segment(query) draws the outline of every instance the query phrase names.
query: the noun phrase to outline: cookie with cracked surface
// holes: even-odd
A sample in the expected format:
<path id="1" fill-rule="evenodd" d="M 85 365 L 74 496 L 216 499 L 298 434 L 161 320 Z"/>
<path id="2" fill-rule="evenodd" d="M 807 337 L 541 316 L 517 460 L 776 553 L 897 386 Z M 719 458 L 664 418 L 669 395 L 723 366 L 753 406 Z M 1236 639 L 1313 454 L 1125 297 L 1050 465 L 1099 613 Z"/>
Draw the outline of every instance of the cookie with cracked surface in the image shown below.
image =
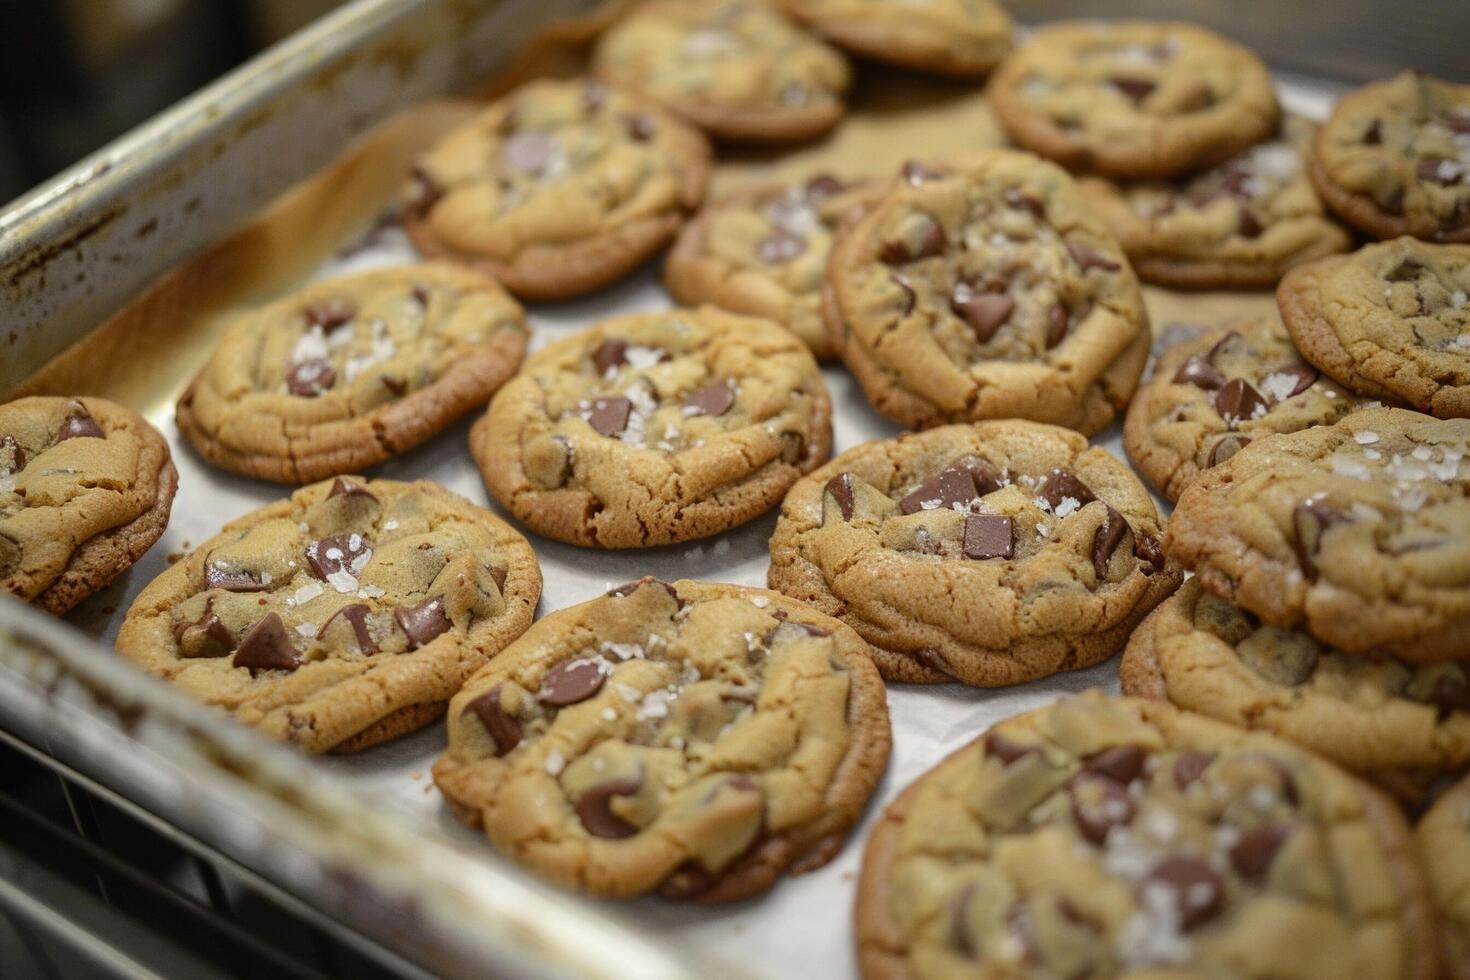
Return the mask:
<path id="1" fill-rule="evenodd" d="M 98 398 L 28 397 L 0 405 L 0 591 L 59 616 L 121 575 L 157 541 L 167 525 L 178 477 L 164 438 L 138 414 L 118 404 Z"/>
<path id="2" fill-rule="evenodd" d="M 850 81 L 850 68 L 844 55 L 816 38 L 769 4 L 744 0 L 653 0 L 642 4 L 601 36 L 592 58 L 592 70 L 601 80 L 653 99 L 718 139 L 775 142 L 810 139 L 832 128 L 845 112 L 844 95 Z"/>
<path id="3" fill-rule="evenodd" d="M 1039 27 L 994 73 L 987 92 L 1001 123 L 1018 144 L 1075 170 L 1085 170 L 1120 179 L 1168 178 L 1219 164 L 1267 138 L 1277 129 L 1281 114 L 1267 68 L 1251 51 L 1201 26 L 1179 22 L 1123 21 L 1072 21 Z"/>
<path id="4" fill-rule="evenodd" d="M 1279 628 L 1300 628 L 1329 645 L 1353 654 L 1379 653 L 1421 664 L 1463 658 L 1470 647 L 1470 457 L 1470 419 L 1440 420 L 1404 409 L 1376 408 L 1355 412 L 1333 425 L 1256 439 L 1223 463 L 1200 474 L 1180 496 L 1164 542 L 1166 554 L 1194 570 L 1206 588 Z"/>
<path id="5" fill-rule="evenodd" d="M 857 54 L 909 69 L 963 78 L 976 78 L 985 75 L 1009 52 L 1015 24 L 1005 10 L 993 0 L 833 0 L 779 0 L 783 8 L 837 44 Z"/>
<path id="6" fill-rule="evenodd" d="M 1350 234 L 1327 214 L 1305 173 L 1304 160 L 1317 126 L 1299 117 L 1287 117 L 1277 138 L 1257 144 L 1208 171 L 1169 181 L 1148 181 L 1117 184 L 1098 178 L 1084 178 L 1079 185 L 1089 203 L 1119 241 L 1142 280 L 1164 286 L 1205 289 L 1274 287 L 1287 269 L 1307 261 L 1351 249 Z"/>
<path id="7" fill-rule="evenodd" d="M 799 874 L 824 865 L 837 854 L 877 784 L 890 754 L 890 730 L 884 689 L 861 638 L 840 623 L 767 590 L 688 581 L 668 584 L 647 578 L 544 618 L 465 685 L 449 710 L 449 749 L 432 768 L 435 780 L 456 815 L 484 832 L 504 855 L 563 885 L 604 897 L 628 897 L 655 892 L 672 899 L 711 903 L 742 899 L 770 888 L 783 873 Z"/>
<path id="8" fill-rule="evenodd" d="M 1350 255 L 1332 257 L 1294 269 L 1282 282 L 1277 294 L 1279 310 L 1294 342 L 1308 360 L 1347 387 L 1364 394 L 1405 402 L 1439 417 L 1470 417 L 1470 266 L 1470 245 L 1437 246 L 1406 237 L 1369 245 Z"/>
<path id="9" fill-rule="evenodd" d="M 1318 425 L 1329 425 L 1369 403 L 1325 377 L 1304 361 L 1291 344 L 1281 323 L 1275 316 L 1243 321 L 1207 332 L 1169 348 L 1157 362 L 1152 376 L 1141 388 L 1128 407 L 1124 427 L 1124 445 L 1132 462 L 1164 496 L 1173 501 L 1197 474 L 1222 462 L 1260 435 L 1296 431 Z"/>
<path id="10" fill-rule="evenodd" d="M 519 297 L 535 299 L 562 299 L 584 294 L 619 280 L 671 241 L 686 215 L 702 201 L 710 167 L 710 150 L 704 136 L 647 100 L 585 80 L 539 80 L 521 86 L 436 143 L 417 159 L 404 194 L 402 213 L 405 228 L 421 252 L 487 271 Z"/>
<path id="11" fill-rule="evenodd" d="M 795 481 L 827 459 L 831 446 L 831 402 L 814 359 L 794 335 L 770 321 L 705 308 L 617 316 L 539 351 L 497 397 L 470 435 L 471 450 L 492 495 L 536 533 L 585 547 L 628 548 L 670 544 L 715 534 L 754 518 L 776 504 Z"/>
<path id="12" fill-rule="evenodd" d="M 208 460 L 231 471 L 284 483 L 306 483 L 367 468 L 426 441 L 468 411 L 483 404 L 513 374 L 523 358 L 529 336 L 521 307 L 497 284 L 483 275 L 444 264 L 426 264 L 374 270 L 316 283 L 242 316 L 224 337 L 177 403 L 176 420 L 183 435 Z"/>
<path id="13" fill-rule="evenodd" d="M 691 306 L 709 303 L 733 312 L 764 317 L 786 326 L 804 342 L 818 359 L 831 360 L 837 355 L 821 317 L 821 294 L 833 232 L 843 220 L 862 208 L 880 189 L 875 183 L 846 184 L 825 173 L 802 182 L 751 187 L 709 205 L 684 227 L 665 263 L 665 286 L 680 304 Z"/>
<path id="14" fill-rule="evenodd" d="M 1438 912 L 1441 941 L 1447 980 L 1470 980 L 1470 777 L 1466 777 L 1442 796 L 1417 824 L 1416 834 Z"/>
<path id="15" fill-rule="evenodd" d="M 129 610 L 116 642 L 117 652 L 138 666 L 265 733 L 310 752 L 355 751 L 434 721 L 467 677 L 529 627 L 542 586 L 539 566 L 527 540 L 489 512 L 430 482 L 366 481 L 341 477 L 301 488 L 292 495 L 235 520 L 148 585 Z"/>
<path id="16" fill-rule="evenodd" d="M 832 248 L 824 299 L 824 317 L 835 344 L 876 410 L 910 429 L 977 419 L 1017 417 L 1064 425 L 1092 435 L 1107 426 L 1131 397 L 1148 356 L 1149 330 L 1138 282 L 1116 242 L 1088 209 L 1066 172 L 1029 154 L 994 149 L 948 164 L 912 162 L 862 216 L 840 228 Z"/>
<path id="17" fill-rule="evenodd" d="M 1372 781 L 1408 804 L 1422 802 L 1438 777 L 1470 767 L 1470 661 L 1423 665 L 1343 653 L 1298 630 L 1274 627 L 1206 591 L 1193 578 L 1135 629 L 1120 665 L 1124 694 L 1167 700 L 1175 706 L 1244 728 L 1259 729 L 1291 740 Z"/>
<path id="18" fill-rule="evenodd" d="M 1340 98 L 1316 139 L 1309 167 L 1310 177 L 1325 202 L 1346 221 L 1375 238 L 1387 239 L 1406 234 L 1433 241 L 1470 243 L 1470 86 L 1453 84 L 1413 71 L 1406 71 L 1393 78 L 1367 85 Z"/>
<path id="19" fill-rule="evenodd" d="M 862 445 L 840 455 L 791 489 L 771 541 L 770 586 L 848 624 L 873 645 L 878 668 L 890 680 L 929 683 L 956 681 L 986 687 L 1018 683 L 1097 663 L 1117 652 L 1136 623 L 1179 585 L 1180 573 L 1159 551 L 1162 523 L 1147 491 L 1123 463 L 1069 429 L 1021 421 L 1000 421 L 946 427 Z"/>
<path id="20" fill-rule="evenodd" d="M 859 883 L 855 937 L 863 980 L 938 980 L 975 976 L 1095 977 L 1174 976 L 1434 978 L 1439 968 L 1433 915 L 1415 842 L 1397 806 L 1370 786 L 1285 740 L 1239 729 L 1156 702 L 1111 698 L 1093 691 L 999 723 L 921 777 L 889 806 L 869 836 Z"/>

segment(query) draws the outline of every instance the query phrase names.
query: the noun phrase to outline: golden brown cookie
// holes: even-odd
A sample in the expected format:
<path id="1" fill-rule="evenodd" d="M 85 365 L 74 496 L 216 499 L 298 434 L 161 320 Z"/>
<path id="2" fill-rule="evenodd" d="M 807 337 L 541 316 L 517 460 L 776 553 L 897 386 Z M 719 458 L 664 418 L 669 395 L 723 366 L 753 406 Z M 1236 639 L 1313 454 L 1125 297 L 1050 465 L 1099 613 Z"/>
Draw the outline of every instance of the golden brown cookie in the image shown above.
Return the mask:
<path id="1" fill-rule="evenodd" d="M 1334 422 L 1368 403 L 1320 374 L 1294 350 L 1280 321 L 1273 316 L 1243 321 L 1205 332 L 1169 348 L 1156 362 L 1152 378 L 1142 386 L 1129 405 L 1124 424 L 1124 445 L 1132 462 L 1165 497 L 1176 501 L 1185 486 L 1200 472 L 1226 460 L 1243 446 L 1265 434 L 1294 431 Z"/>
<path id="2" fill-rule="evenodd" d="M 1276 138 L 1255 145 L 1210 170 L 1169 181 L 1144 181 L 1120 185 L 1095 177 L 1078 183 L 1089 204 L 1119 241 L 1142 280 L 1176 288 L 1233 289 L 1275 286 L 1287 269 L 1314 258 L 1349 250 L 1352 240 L 1344 228 L 1328 217 L 1305 172 L 1304 162 L 1317 126 L 1299 117 L 1288 117 Z"/>
<path id="3" fill-rule="evenodd" d="M 930 72 L 962 78 L 975 78 L 987 74 L 1009 51 L 1015 24 L 1000 4 L 990 0 L 779 0 L 783 8 L 839 45 L 859 55 L 917 71 Z"/>
<path id="4" fill-rule="evenodd" d="M 489 490 L 499 502 L 536 533 L 585 547 L 628 548 L 668 544 L 711 535 L 748 521 L 776 505 L 792 483 L 827 459 L 831 445 L 831 403 L 815 361 L 796 337 L 772 322 L 707 308 L 617 316 L 539 351 L 493 401 L 488 413 L 471 431 L 470 446 Z"/>
<path id="5" fill-rule="evenodd" d="M 689 307 L 709 303 L 731 311 L 774 320 L 794 332 L 820 360 L 832 360 L 837 354 L 821 318 L 821 294 L 833 232 L 844 219 L 857 212 L 881 190 L 872 181 L 849 185 L 823 173 L 798 184 L 765 184 L 737 192 L 704 208 L 683 230 L 666 260 L 664 284 L 677 301 Z"/>
<path id="6" fill-rule="evenodd" d="M 1406 234 L 1433 241 L 1470 243 L 1470 86 L 1449 83 L 1415 71 L 1405 71 L 1393 78 L 1367 85 L 1343 96 L 1317 136 L 1308 174 L 1326 203 L 1345 220 L 1375 238 L 1386 239 Z"/>
<path id="7" fill-rule="evenodd" d="M 367 468 L 425 441 L 468 411 L 483 404 L 517 370 L 526 349 L 528 333 L 521 308 L 494 281 L 478 273 L 444 264 L 424 264 L 374 270 L 317 283 L 240 316 L 179 400 L 175 416 L 181 432 L 209 461 L 232 471 L 285 483 L 303 483 Z"/>
<path id="8" fill-rule="evenodd" d="M 238 720 L 310 752 L 356 751 L 434 721 L 467 678 L 529 626 L 541 591 L 541 573 L 527 540 L 489 512 L 428 481 L 407 483 L 339 478 L 301 488 L 290 497 L 236 519 L 149 584 L 130 608 L 115 645 L 122 656 L 206 703 L 231 712 Z"/>
<path id="9" fill-rule="evenodd" d="M 1133 626 L 1180 583 L 1180 572 L 1165 563 L 1157 542 L 1163 527 L 1149 494 L 1125 465 L 1075 432 L 1048 425 L 1012 420 L 950 426 L 861 445 L 842 454 L 795 486 L 787 496 L 771 544 L 769 585 L 851 625 L 872 644 L 879 669 L 890 680 L 935 683 L 953 680 L 984 687 L 1013 684 L 1100 662 L 1119 650 Z"/>
<path id="10" fill-rule="evenodd" d="M 1138 282 L 1116 242 L 1089 210 L 1066 172 L 1029 154 L 991 149 L 951 163 L 909 162 L 903 173 L 862 216 L 839 229 L 829 263 L 823 315 L 839 351 L 877 411 L 910 428 L 991 418 L 1022 418 L 1064 425 L 1092 435 L 1108 425 L 1130 398 L 1148 357 L 1149 331 Z"/>
<path id="11" fill-rule="evenodd" d="M 1182 22 L 1118 21 L 1074 21 L 1049 24 L 1036 30 L 994 73 L 987 91 L 1000 121 L 1018 144 L 1071 168 L 1126 179 L 1172 177 L 1221 163 L 1269 136 L 1277 128 L 1280 112 L 1267 68 L 1252 52 L 1202 27 Z"/>
<path id="12" fill-rule="evenodd" d="M 643 578 L 602 597 L 547 616 L 470 680 L 450 704 L 450 746 L 434 767 L 434 779 L 457 817 L 478 828 L 509 858 L 564 886 L 607 898 L 656 892 L 673 899 L 712 903 L 741 899 L 768 889 L 783 873 L 800 874 L 822 866 L 837 854 L 877 784 L 889 757 L 890 731 L 884 689 L 861 638 L 840 623 L 775 593 L 730 585 Z"/>
<path id="13" fill-rule="evenodd" d="M 1442 796 L 1417 825 L 1416 833 L 1438 913 L 1446 980 L 1470 980 L 1470 776 Z"/>
<path id="14" fill-rule="evenodd" d="M 1362 394 L 1406 402 L 1439 417 L 1470 417 L 1470 264 L 1470 245 L 1437 246 L 1406 237 L 1367 246 L 1348 256 L 1330 257 L 1296 269 L 1283 280 L 1277 294 L 1278 304 L 1293 341 L 1307 359 L 1346 386 Z"/>
<path id="15" fill-rule="evenodd" d="M 622 278 L 672 240 L 686 214 L 702 202 L 710 165 L 710 151 L 704 136 L 646 100 L 590 81 L 541 79 L 521 86 L 439 141 L 416 160 L 404 197 L 403 222 L 418 249 L 429 257 L 449 259 L 488 272 L 518 296 L 534 299 L 568 298 L 595 290 Z"/>
<path id="16" fill-rule="evenodd" d="M 782 142 L 812 138 L 835 126 L 846 109 L 842 99 L 851 74 L 845 57 L 794 23 L 769 3 L 750 0 L 648 0 L 610 28 L 598 42 L 592 61 L 593 72 L 603 81 L 657 101 L 719 139 Z"/>
<path id="17" fill-rule="evenodd" d="M 0 594 L 8 594 L 59 616 L 121 575 L 157 541 L 167 525 L 178 478 L 165 439 L 139 415 L 121 405 L 98 398 L 28 397 L 0 405 Z"/>
<path id="18" fill-rule="evenodd" d="M 1470 660 L 1427 665 L 1347 654 L 1320 643 L 1303 631 L 1273 627 L 1202 589 L 1193 578 L 1149 616 L 1132 635 L 1120 666 L 1124 694 L 1167 700 L 1176 706 L 1244 728 L 1259 729 L 1289 739 L 1372 781 L 1407 803 L 1421 802 L 1438 777 L 1470 767 Z"/>
<path id="19" fill-rule="evenodd" d="M 857 950 L 863 980 L 943 980 L 974 977 L 1267 977 L 1299 980 L 1354 977 L 1434 979 L 1440 966 L 1433 912 L 1414 840 L 1398 808 L 1366 784 L 1284 740 L 1238 729 L 1156 702 L 1108 698 L 1094 691 L 1000 723 L 926 773 L 890 805 L 868 839 L 856 908 Z"/>
<path id="20" fill-rule="evenodd" d="M 1355 412 L 1333 425 L 1258 438 L 1224 462 L 1199 475 L 1182 493 L 1169 524 L 1165 553 L 1194 570 L 1206 588 L 1279 628 L 1301 628 L 1326 644 L 1354 654 L 1381 653 L 1419 664 L 1462 659 L 1470 648 L 1470 460 L 1470 419 L 1440 420 L 1404 409 L 1378 408 Z"/>

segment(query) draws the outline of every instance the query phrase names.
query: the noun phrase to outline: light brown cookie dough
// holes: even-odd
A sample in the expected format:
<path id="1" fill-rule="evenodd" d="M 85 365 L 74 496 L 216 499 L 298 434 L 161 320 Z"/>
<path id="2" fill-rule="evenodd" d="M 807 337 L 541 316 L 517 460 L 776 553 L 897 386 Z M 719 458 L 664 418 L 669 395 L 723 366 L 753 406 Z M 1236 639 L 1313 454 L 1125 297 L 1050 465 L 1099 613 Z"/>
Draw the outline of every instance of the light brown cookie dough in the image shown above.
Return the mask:
<path id="1" fill-rule="evenodd" d="M 1470 460 L 1470 420 L 1439 420 L 1403 409 L 1377 408 L 1354 412 L 1336 424 L 1257 439 L 1223 463 L 1199 475 L 1182 493 L 1170 522 L 1165 551 L 1194 571 L 1208 590 L 1252 612 L 1274 627 L 1304 629 L 1322 642 L 1353 654 L 1379 653 L 1421 664 L 1464 658 L 1470 647 Z"/>
<path id="2" fill-rule="evenodd" d="M 1349 388 L 1366 395 L 1404 401 L 1439 417 L 1470 417 L 1470 265 L 1470 246 L 1435 246 L 1408 237 L 1367 246 L 1350 255 L 1329 258 L 1297 268 L 1283 280 L 1277 294 L 1281 314 L 1294 342 L 1308 360 Z"/>
<path id="3" fill-rule="evenodd" d="M 1179 570 L 1166 564 L 1158 545 L 1162 523 L 1147 492 L 1125 465 L 1075 432 L 1050 426 L 1014 420 L 950 426 L 859 446 L 837 457 L 795 486 L 787 496 L 771 544 L 769 585 L 851 625 L 872 644 L 879 669 L 890 680 L 933 683 L 955 680 L 982 687 L 1013 684 L 1100 662 L 1119 650 L 1133 626 L 1180 583 Z"/>
<path id="4" fill-rule="evenodd" d="M 815 361 L 799 340 L 773 322 L 705 308 L 617 316 L 539 351 L 493 401 L 488 413 L 470 432 L 471 449 L 491 494 L 520 520 L 539 534 L 585 547 L 628 548 L 669 544 L 711 535 L 748 521 L 776 505 L 792 483 L 827 459 L 831 445 L 831 403 Z"/>
<path id="5" fill-rule="evenodd" d="M 850 69 L 843 55 L 802 29 L 769 4 L 747 0 L 649 0 L 603 34 L 591 59 L 593 71 L 601 80 L 653 99 L 719 139 L 780 142 L 812 138 L 833 127 L 846 110 L 841 97 L 849 85 Z"/>
<path id="6" fill-rule="evenodd" d="M 138 414 L 116 403 L 96 398 L 28 397 L 0 405 L 0 591 L 59 616 L 121 575 L 155 543 L 167 526 L 178 476 L 163 437 Z"/>
<path id="7" fill-rule="evenodd" d="M 1198 473 L 1220 463 L 1259 436 L 1331 424 L 1368 403 L 1322 375 L 1295 352 L 1280 321 L 1274 316 L 1242 321 L 1204 333 L 1169 348 L 1156 363 L 1152 376 L 1140 389 L 1128 407 L 1124 427 L 1124 445 L 1132 462 L 1164 496 L 1173 501 Z"/>
<path id="8" fill-rule="evenodd" d="M 542 79 L 523 85 L 435 144 L 417 160 L 404 194 L 403 221 L 416 246 L 429 257 L 450 259 L 488 272 L 519 297 L 557 300 L 587 293 L 620 279 L 671 241 L 686 214 L 701 203 L 710 167 L 710 151 L 704 136 L 644 99 L 590 81 Z"/>
<path id="9" fill-rule="evenodd" d="M 1320 643 L 1303 631 L 1273 627 L 1203 590 L 1193 578 L 1149 616 L 1132 635 L 1120 667 L 1124 694 L 1168 700 L 1173 705 L 1244 728 L 1259 729 L 1288 739 L 1361 775 L 1408 803 L 1421 802 L 1437 777 L 1470 765 L 1470 661 L 1425 665 L 1347 654 Z"/>
<path id="10" fill-rule="evenodd" d="M 921 428 L 948 422 L 1017 417 L 1064 425 L 1092 435 L 1107 426 L 1130 398 L 1149 354 L 1149 330 L 1138 283 L 1120 248 L 1086 207 L 1072 180 L 1059 168 L 1024 153 L 992 149 L 949 164 L 911 162 L 873 207 L 838 231 L 829 264 L 823 315 L 843 358 L 878 411 L 909 428 Z"/>
<path id="11" fill-rule="evenodd" d="M 664 272 L 665 285 L 678 302 L 690 307 L 709 302 L 729 311 L 772 319 L 795 333 L 819 360 L 832 360 L 837 354 L 821 317 L 821 293 L 833 234 L 841 221 L 858 211 L 881 190 L 872 182 L 847 185 L 826 173 L 797 184 L 767 184 L 740 191 L 710 205 L 685 226 L 668 257 Z"/>
<path id="12" fill-rule="evenodd" d="M 1095 177 L 1078 183 L 1088 202 L 1122 246 L 1142 280 L 1169 287 L 1213 289 L 1274 287 L 1288 268 L 1319 257 L 1349 250 L 1352 241 L 1347 231 L 1328 216 L 1305 174 L 1304 162 L 1317 126 L 1299 117 L 1288 117 L 1276 138 L 1255 145 L 1208 171 L 1169 182 L 1151 181 L 1120 185 Z"/>
<path id="13" fill-rule="evenodd" d="M 360 750 L 426 724 L 443 714 L 445 704 L 473 672 L 529 627 L 541 590 L 541 573 L 529 543 L 495 515 L 430 482 L 361 481 L 350 476 L 303 487 L 289 497 L 239 518 L 152 581 L 130 608 L 115 645 L 121 656 L 270 736 L 311 752 Z"/>
<path id="14" fill-rule="evenodd" d="M 316 283 L 239 317 L 179 400 L 175 416 L 181 432 L 209 461 L 235 472 L 285 483 L 305 483 L 370 467 L 425 441 L 471 409 L 483 404 L 519 367 L 529 337 L 522 310 L 492 279 L 442 263 L 375 270 Z"/>
<path id="15" fill-rule="evenodd" d="M 967 78 L 981 77 L 991 70 L 1010 50 L 1015 24 L 1000 4 L 990 0 L 778 0 L 785 10 L 812 26 L 834 42 L 857 54 L 914 70 Z"/>
<path id="16" fill-rule="evenodd" d="M 1396 807 L 1372 788 L 1284 740 L 1238 729 L 1155 702 L 1108 698 L 1094 691 L 1000 723 L 925 774 L 890 805 L 868 839 L 856 908 L 857 955 L 863 980 L 942 980 L 979 977 L 1240 977 L 1300 980 L 1353 977 L 1433 979 L 1439 972 L 1435 925 L 1415 842 Z"/>
<path id="17" fill-rule="evenodd" d="M 1439 927 L 1447 980 L 1470 980 L 1470 778 L 1466 778 L 1441 797 L 1417 825 L 1416 833 L 1439 917 Z"/>
<path id="18" fill-rule="evenodd" d="M 1415 71 L 1405 71 L 1394 78 L 1370 84 L 1341 97 L 1316 140 L 1309 168 L 1310 177 L 1327 204 L 1344 219 L 1371 236 L 1384 240 L 1405 234 L 1439 242 L 1470 242 L 1470 86 L 1452 84 Z"/>
<path id="19" fill-rule="evenodd" d="M 486 834 L 505 856 L 564 886 L 599 896 L 621 898 L 656 892 L 672 899 L 711 903 L 741 899 L 768 889 L 784 873 L 800 874 L 822 866 L 838 853 L 883 773 L 891 746 L 885 691 L 860 638 L 840 623 L 767 590 L 687 581 L 669 584 L 646 578 L 545 618 L 470 680 L 450 704 L 450 746 L 432 771 L 454 814 Z"/>
<path id="20" fill-rule="evenodd" d="M 1120 178 L 1168 178 L 1221 163 L 1276 131 L 1280 114 L 1268 70 L 1252 52 L 1200 26 L 1180 22 L 1116 21 L 1071 21 L 1039 27 L 994 73 L 987 91 L 1000 121 L 1016 142 L 1069 168 Z"/>

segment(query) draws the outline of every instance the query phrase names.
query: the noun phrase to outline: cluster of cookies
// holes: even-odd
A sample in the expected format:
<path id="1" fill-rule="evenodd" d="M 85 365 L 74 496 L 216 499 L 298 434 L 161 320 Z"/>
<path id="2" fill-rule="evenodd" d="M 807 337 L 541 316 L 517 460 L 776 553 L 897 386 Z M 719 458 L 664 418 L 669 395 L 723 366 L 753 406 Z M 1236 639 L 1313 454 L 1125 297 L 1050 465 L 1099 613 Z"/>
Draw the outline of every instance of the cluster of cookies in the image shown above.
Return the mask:
<path id="1" fill-rule="evenodd" d="M 1426 977 L 1470 974 L 1470 861 L 1421 862 L 1403 809 L 1428 809 L 1418 832 L 1436 854 L 1470 851 L 1470 780 L 1445 791 L 1470 765 L 1470 259 L 1470 167 L 1470 90 L 1410 73 L 1346 96 L 1323 127 L 1281 115 L 1266 67 L 1242 47 L 1187 23 L 1059 23 L 1012 47 L 1012 22 L 991 0 L 703 0 L 639 4 L 597 41 L 591 77 L 524 84 L 425 151 L 406 175 L 400 218 L 426 262 L 320 282 L 240 316 L 177 403 L 179 432 L 216 466 L 301 488 L 226 527 L 149 584 L 125 617 L 118 653 L 248 724 L 309 751 L 357 751 L 447 716 L 448 746 L 433 774 L 450 808 L 514 861 L 591 895 L 728 902 L 831 860 L 875 793 L 891 747 L 884 681 L 1002 687 L 1101 662 L 1123 649 L 1121 698 L 1092 692 L 998 724 L 915 782 L 887 809 L 869 838 L 855 913 L 859 964 L 867 977 L 1201 975 Z M 95 399 L 31 399 L 0 407 L 0 585 L 61 613 L 136 559 L 161 534 L 177 480 L 163 438 L 129 410 Z M 994 110 L 1018 148 L 908 162 L 900 174 L 758 185 L 701 208 L 711 163 L 710 139 L 773 142 L 812 138 L 840 123 L 852 68 L 842 51 L 987 83 Z M 489 401 L 469 445 L 492 497 L 531 532 L 586 548 L 632 549 L 713 536 L 779 506 L 767 589 L 644 578 L 534 622 L 542 575 L 529 540 L 488 511 L 436 485 L 351 476 L 417 444 Z M 1278 287 L 1280 315 L 1199 333 L 1165 351 L 1140 390 L 1152 343 L 1140 279 L 1173 287 Z M 681 308 L 610 318 L 534 352 L 520 300 L 567 299 L 611 284 L 669 245 L 665 282 Z M 832 454 L 832 405 L 817 361 L 842 361 L 876 410 L 912 432 Z M 1121 418 L 1132 462 L 1177 508 L 1167 521 L 1132 468 L 1087 440 Z M 1338 219 L 1381 241 L 1359 248 Z"/>

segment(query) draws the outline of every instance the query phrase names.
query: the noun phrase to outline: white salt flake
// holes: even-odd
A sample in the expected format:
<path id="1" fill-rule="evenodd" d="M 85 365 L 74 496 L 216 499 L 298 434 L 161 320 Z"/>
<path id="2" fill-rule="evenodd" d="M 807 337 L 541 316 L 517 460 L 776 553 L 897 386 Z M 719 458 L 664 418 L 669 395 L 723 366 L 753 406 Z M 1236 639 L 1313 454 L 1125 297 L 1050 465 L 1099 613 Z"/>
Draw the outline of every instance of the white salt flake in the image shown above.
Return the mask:
<path id="1" fill-rule="evenodd" d="M 1371 430 L 1362 430 L 1354 433 L 1354 441 L 1360 445 L 1370 445 L 1378 442 L 1380 438 L 1376 432 Z"/>
<path id="2" fill-rule="evenodd" d="M 356 577 L 350 572 L 344 569 L 340 569 L 329 574 L 326 580 L 338 593 L 352 593 L 358 591 L 359 583 Z"/>
<path id="3" fill-rule="evenodd" d="M 566 761 L 560 750 L 552 749 L 548 753 L 544 761 L 544 767 L 546 772 L 553 777 L 559 776 L 565 767 Z"/>
<path id="4" fill-rule="evenodd" d="M 750 603 L 759 608 L 766 608 L 769 604 L 769 598 L 764 596 L 757 595 L 750 597 Z"/>
<path id="5" fill-rule="evenodd" d="M 292 598 L 292 604 L 298 606 L 310 601 L 321 595 L 324 591 L 321 585 L 316 582 L 309 582 L 296 590 Z"/>
<path id="6" fill-rule="evenodd" d="M 1077 511 L 1083 505 L 1075 498 L 1066 495 L 1057 505 L 1055 509 L 1056 516 L 1064 518 Z"/>
<path id="7" fill-rule="evenodd" d="M 303 622 L 296 625 L 295 630 L 302 636 L 306 638 L 312 638 L 316 635 L 318 628 L 315 624 L 308 622 Z"/>

